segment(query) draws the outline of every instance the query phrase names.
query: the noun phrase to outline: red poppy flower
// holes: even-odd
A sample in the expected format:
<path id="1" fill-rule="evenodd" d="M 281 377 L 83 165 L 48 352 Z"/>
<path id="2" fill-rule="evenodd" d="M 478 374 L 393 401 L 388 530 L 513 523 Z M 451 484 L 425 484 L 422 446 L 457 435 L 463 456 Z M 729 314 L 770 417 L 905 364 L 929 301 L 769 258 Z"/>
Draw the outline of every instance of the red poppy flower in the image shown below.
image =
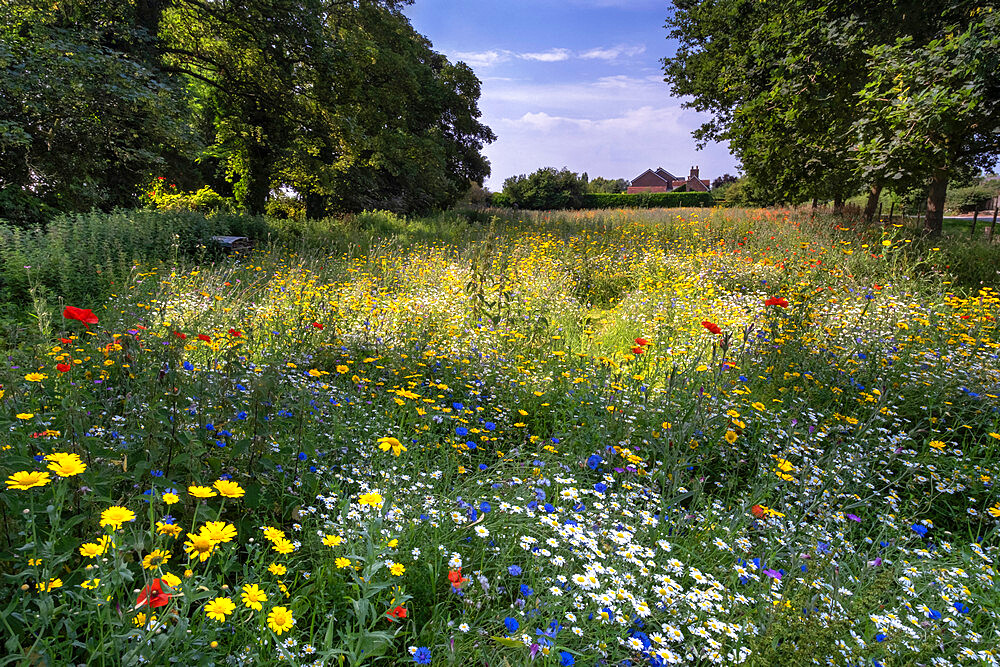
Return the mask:
<path id="1" fill-rule="evenodd" d="M 198 340 L 206 342 L 211 342 L 211 338 L 207 335 L 203 334 L 199 334 L 197 337 Z"/>
<path id="2" fill-rule="evenodd" d="M 325 326 L 322 324 L 317 322 L 313 322 L 312 325 L 314 328 L 322 330 Z"/>
<path id="3" fill-rule="evenodd" d="M 84 324 L 85 327 L 89 329 L 89 324 L 94 324 L 98 323 L 98 317 L 89 309 L 84 309 L 68 306 L 64 310 L 63 317 L 67 319 L 71 319 L 79 321 Z"/>
<path id="4" fill-rule="evenodd" d="M 753 516 L 759 519 L 765 517 L 765 511 L 760 505 L 756 504 L 750 508 L 750 511 Z"/>
<path id="5" fill-rule="evenodd" d="M 765 306 L 778 306 L 782 308 L 787 308 L 789 304 L 787 300 L 783 298 L 777 297 L 771 297 L 764 302 Z"/>
<path id="6" fill-rule="evenodd" d="M 150 585 L 142 589 L 137 598 L 136 603 L 134 608 L 137 609 L 147 605 L 154 608 L 164 606 L 168 604 L 171 594 L 162 590 L 162 586 L 161 579 L 155 578 Z"/>
<path id="7" fill-rule="evenodd" d="M 142 325 L 135 325 L 135 328 L 142 330 L 146 330 L 148 328 Z"/>
<path id="8" fill-rule="evenodd" d="M 228 331 L 229 334 L 234 337 L 240 337 L 242 336 L 242 332 L 238 330 L 231 328 Z"/>
<path id="9" fill-rule="evenodd" d="M 717 325 L 711 322 L 706 320 L 701 322 L 701 325 L 711 333 L 716 335 L 721 333 L 721 328 Z"/>
<path id="10" fill-rule="evenodd" d="M 62 373 L 65 373 L 71 370 L 71 366 L 68 364 L 61 363 L 56 365 L 57 372 L 58 371 Z"/>
<path id="11" fill-rule="evenodd" d="M 72 343 L 71 339 L 64 338 L 60 338 L 60 342 L 64 345 L 68 345 Z"/>
<path id="12" fill-rule="evenodd" d="M 185 340 L 187 337 L 185 333 L 179 332 L 175 331 L 174 330 L 173 335 L 180 339 Z"/>
<path id="13" fill-rule="evenodd" d="M 449 570 L 448 579 L 451 583 L 453 589 L 457 591 L 461 589 L 464 584 L 470 580 L 466 577 L 462 577 L 461 568 Z"/>
<path id="14" fill-rule="evenodd" d="M 636 338 L 634 341 L 635 344 L 641 347 L 649 344 L 649 341 L 645 339 L 640 337 L 641 338 Z"/>
<path id="15" fill-rule="evenodd" d="M 401 606 L 397 606 L 387 612 L 387 617 L 395 619 L 404 619 L 407 615 L 407 611 L 405 607 Z"/>
<path id="16" fill-rule="evenodd" d="M 641 355 L 644 351 L 642 347 L 637 346 L 632 348 L 631 349 L 632 353 L 636 355 Z"/>

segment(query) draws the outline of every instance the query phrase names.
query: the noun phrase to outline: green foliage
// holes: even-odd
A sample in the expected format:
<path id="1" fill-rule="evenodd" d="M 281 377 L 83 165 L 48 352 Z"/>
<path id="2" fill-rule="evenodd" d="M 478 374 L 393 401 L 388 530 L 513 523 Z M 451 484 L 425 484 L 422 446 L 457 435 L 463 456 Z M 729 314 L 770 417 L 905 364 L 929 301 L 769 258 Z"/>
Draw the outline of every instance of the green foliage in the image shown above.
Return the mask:
<path id="1" fill-rule="evenodd" d="M 167 184 L 163 177 L 157 177 L 153 182 L 151 187 L 147 194 L 150 206 L 161 211 L 195 211 L 203 213 L 210 213 L 220 211 L 232 211 L 235 207 L 232 201 L 218 194 L 208 186 L 204 186 L 197 191 L 189 192 L 180 191 L 175 184 Z"/>
<path id="2" fill-rule="evenodd" d="M 964 213 L 969 213 L 977 210 L 981 210 L 1000 193 L 1000 183 L 991 187 L 986 184 L 949 189 L 946 201 L 947 208 Z"/>
<path id="3" fill-rule="evenodd" d="M 587 182 L 586 193 L 609 193 L 613 194 L 620 193 L 625 193 L 628 187 L 629 182 L 625 179 L 606 179 L 602 177 L 595 177 Z"/>
<path id="4" fill-rule="evenodd" d="M 708 192 L 679 192 L 677 193 L 647 193 L 625 194 L 586 194 L 582 196 L 581 208 L 592 209 L 623 208 L 667 208 L 712 206 L 715 201 L 713 194 Z"/>
<path id="5" fill-rule="evenodd" d="M 582 206 L 587 182 L 577 174 L 565 168 L 561 169 L 546 167 L 538 170 L 529 175 L 520 175 L 507 178 L 503 185 L 503 192 L 509 199 L 512 206 L 525 209 L 544 210 L 576 209 Z"/>

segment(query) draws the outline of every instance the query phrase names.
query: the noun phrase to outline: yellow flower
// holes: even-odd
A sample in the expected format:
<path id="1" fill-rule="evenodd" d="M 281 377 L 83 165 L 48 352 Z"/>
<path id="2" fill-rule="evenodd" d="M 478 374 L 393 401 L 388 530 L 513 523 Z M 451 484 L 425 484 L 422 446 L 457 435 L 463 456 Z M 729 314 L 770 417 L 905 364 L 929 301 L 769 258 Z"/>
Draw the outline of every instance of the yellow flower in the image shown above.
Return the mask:
<path id="1" fill-rule="evenodd" d="M 345 365 L 337 365 L 336 368 L 337 373 L 342 374 L 349 372 L 349 367 Z"/>
<path id="2" fill-rule="evenodd" d="M 113 506 L 102 512 L 100 523 L 101 527 L 110 526 L 115 529 L 120 529 L 123 523 L 134 521 L 136 515 L 132 511 L 120 506 Z"/>
<path id="3" fill-rule="evenodd" d="M 87 467 L 77 454 L 63 454 L 53 454 L 46 457 L 50 462 L 47 469 L 51 470 L 61 477 L 69 477 L 77 475 L 85 471 Z"/>
<path id="4" fill-rule="evenodd" d="M 145 625 L 147 616 L 144 612 L 140 612 L 133 618 L 133 622 L 137 627 L 141 627 Z"/>
<path id="5" fill-rule="evenodd" d="M 402 576 L 405 572 L 405 566 L 402 564 L 393 562 L 389 567 L 390 573 L 395 576 Z"/>
<path id="6" fill-rule="evenodd" d="M 27 490 L 34 487 L 41 487 L 47 485 L 50 481 L 50 473 L 46 472 L 30 471 L 22 471 L 12 474 L 6 481 L 9 489 Z"/>
<path id="7" fill-rule="evenodd" d="M 942 441 L 933 440 L 928 443 L 929 447 L 939 450 L 943 450 L 947 445 Z"/>
<path id="8" fill-rule="evenodd" d="M 167 550 L 156 549 L 145 557 L 142 562 L 143 569 L 153 569 L 161 566 L 170 560 L 171 555 Z"/>
<path id="9" fill-rule="evenodd" d="M 758 402 L 754 402 L 750 406 L 759 411 L 765 411 L 765 407 L 762 403 Z"/>
<path id="10" fill-rule="evenodd" d="M 294 620 L 291 611 L 284 607 L 274 607 L 268 616 L 268 626 L 279 636 L 284 632 L 289 631 L 294 623 Z"/>
<path id="11" fill-rule="evenodd" d="M 725 436 L 725 440 L 730 444 L 734 444 L 738 437 L 737 433 L 731 430 L 727 430 Z"/>
<path id="12" fill-rule="evenodd" d="M 218 597 L 206 604 L 205 611 L 209 618 L 225 623 L 227 616 L 232 614 L 236 607 L 235 603 L 228 597 Z"/>
<path id="13" fill-rule="evenodd" d="M 995 518 L 1000 518 L 1000 503 L 996 503 L 993 507 L 988 508 L 988 513 Z"/>
<path id="14" fill-rule="evenodd" d="M 245 495 L 245 491 L 236 482 L 229 480 L 218 480 L 214 483 L 214 487 L 218 490 L 220 495 L 227 498 L 239 498 Z"/>
<path id="15" fill-rule="evenodd" d="M 377 492 L 370 492 L 372 493 L 367 493 L 360 496 L 358 501 L 360 505 L 365 506 L 380 507 L 384 501 L 383 497 Z"/>
<path id="16" fill-rule="evenodd" d="M 213 522 L 208 522 L 200 528 L 199 535 L 203 536 L 215 543 L 223 543 L 230 542 L 237 534 L 236 528 L 231 524 L 224 521 L 217 521 Z"/>
<path id="17" fill-rule="evenodd" d="M 403 452 L 407 451 L 407 448 L 401 444 L 399 440 L 393 437 L 386 437 L 378 439 L 379 447 L 382 451 L 388 451 L 391 449 L 393 455 L 397 457 Z"/>
<path id="18" fill-rule="evenodd" d="M 25 420 L 29 420 L 33 418 L 35 414 L 31 413 L 18 413 L 16 416 L 17 419 Z"/>
<path id="19" fill-rule="evenodd" d="M 196 558 L 203 562 L 209 558 L 215 548 L 216 543 L 204 535 L 200 534 L 197 535 L 189 533 L 187 535 L 189 539 L 184 544 L 186 551 L 192 559 Z"/>
<path id="20" fill-rule="evenodd" d="M 161 580 L 166 583 L 172 588 L 175 588 L 180 585 L 181 579 L 175 575 L 169 572 L 165 572 L 161 574 Z"/>
<path id="21" fill-rule="evenodd" d="M 215 491 L 208 487 L 193 485 L 188 487 L 188 493 L 196 498 L 205 499 L 217 496 Z"/>
<path id="22" fill-rule="evenodd" d="M 282 576 L 286 574 L 287 570 L 286 566 L 279 564 L 276 563 L 269 565 L 268 569 L 271 574 L 278 576 Z"/>
<path id="23" fill-rule="evenodd" d="M 179 502 L 179 498 L 176 494 L 171 492 L 163 493 L 162 499 L 166 504 L 171 505 Z"/>
<path id="24" fill-rule="evenodd" d="M 331 547 L 335 547 L 341 544 L 343 538 L 341 536 L 329 535 L 325 535 L 322 541 L 323 545 Z"/>
<path id="25" fill-rule="evenodd" d="M 335 564 L 338 569 L 342 569 L 351 566 L 351 561 L 347 558 L 343 557 L 339 557 L 335 560 Z"/>
<path id="26" fill-rule="evenodd" d="M 25 376 L 25 380 L 32 382 L 40 382 L 43 380 L 49 378 L 46 374 L 34 372 L 35 373 L 29 373 Z"/>
<path id="27" fill-rule="evenodd" d="M 286 555 L 294 551 L 295 547 L 289 540 L 282 538 L 273 542 L 272 548 L 280 554 Z"/>
<path id="28" fill-rule="evenodd" d="M 246 607 L 258 611 L 262 611 L 262 603 L 268 599 L 266 593 L 260 589 L 256 584 L 243 585 L 243 591 L 241 595 L 242 600 Z"/>
<path id="29" fill-rule="evenodd" d="M 95 578 L 93 579 L 87 580 L 81 583 L 81 587 L 90 590 L 96 589 L 98 586 L 101 578 Z"/>
<path id="30" fill-rule="evenodd" d="M 36 585 L 37 590 L 41 592 L 48 592 L 56 588 L 62 587 L 63 583 L 60 578 L 56 578 L 46 582 L 41 582 Z"/>
<path id="31" fill-rule="evenodd" d="M 284 539 L 285 535 L 283 531 L 272 527 L 267 526 L 263 528 L 264 537 L 270 541 L 274 542 L 279 539 Z"/>
<path id="32" fill-rule="evenodd" d="M 182 528 L 177 524 L 169 524 L 161 522 L 157 522 L 156 525 L 158 533 L 174 538 L 176 538 L 182 533 Z"/>

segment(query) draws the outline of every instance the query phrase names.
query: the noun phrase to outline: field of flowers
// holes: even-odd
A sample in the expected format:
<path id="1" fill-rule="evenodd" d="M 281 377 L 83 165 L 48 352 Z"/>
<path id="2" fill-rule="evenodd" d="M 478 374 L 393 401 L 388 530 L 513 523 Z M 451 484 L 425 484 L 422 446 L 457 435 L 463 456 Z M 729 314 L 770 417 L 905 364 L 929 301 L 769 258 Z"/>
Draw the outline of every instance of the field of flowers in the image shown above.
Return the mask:
<path id="1" fill-rule="evenodd" d="M 480 224 L 391 220 L 399 232 L 288 247 L 270 246 L 198 266 L 139 267 L 106 303 L 64 304 L 52 319 L 39 312 L 37 340 L 8 351 L 2 381 L 0 492 L 0 665 L 271 664 L 595 665 L 740 664 L 932 665 L 997 664 L 1000 441 L 999 293 L 981 285 L 953 285 L 930 247 L 917 252 L 902 228 L 861 231 L 780 211 L 671 210 L 501 215 Z"/>

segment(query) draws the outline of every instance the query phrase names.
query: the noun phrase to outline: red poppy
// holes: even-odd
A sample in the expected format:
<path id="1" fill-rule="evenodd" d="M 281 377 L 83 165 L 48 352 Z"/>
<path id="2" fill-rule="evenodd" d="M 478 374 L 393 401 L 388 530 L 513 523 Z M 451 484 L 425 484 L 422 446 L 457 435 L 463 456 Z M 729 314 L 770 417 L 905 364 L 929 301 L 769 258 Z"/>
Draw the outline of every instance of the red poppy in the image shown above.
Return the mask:
<path id="1" fill-rule="evenodd" d="M 405 607 L 401 606 L 396 606 L 396 607 L 388 611 L 387 614 L 388 617 L 394 619 L 404 619 L 407 615 L 407 611 Z"/>
<path id="2" fill-rule="evenodd" d="M 322 330 L 325 326 L 322 324 L 317 322 L 313 322 L 312 325 L 314 328 Z"/>
<path id="3" fill-rule="evenodd" d="M 84 309 L 68 306 L 63 310 L 63 317 L 67 319 L 71 319 L 79 321 L 84 324 L 85 327 L 89 329 L 89 324 L 94 324 L 98 323 L 98 317 L 89 309 Z"/>
<path id="4" fill-rule="evenodd" d="M 207 335 L 203 334 L 199 334 L 197 337 L 198 340 L 206 342 L 211 342 L 211 338 Z"/>
<path id="5" fill-rule="evenodd" d="M 71 339 L 64 338 L 60 338 L 61 343 L 64 345 L 68 345 L 72 343 Z"/>
<path id="6" fill-rule="evenodd" d="M 711 322 L 706 320 L 701 322 L 701 325 L 711 333 L 716 335 L 721 333 L 721 328 L 717 325 Z"/>
<path id="7" fill-rule="evenodd" d="M 185 333 L 179 332 L 175 331 L 174 330 L 173 335 L 180 339 L 185 340 L 187 337 Z"/>
<path id="8" fill-rule="evenodd" d="M 139 594 L 134 608 L 136 609 L 147 605 L 154 608 L 164 606 L 168 604 L 171 594 L 162 590 L 162 586 L 161 579 L 157 578 L 152 581 L 151 585 L 145 587 Z"/>
<path id="9" fill-rule="evenodd" d="M 470 580 L 466 577 L 462 577 L 461 568 L 456 569 L 450 569 L 448 575 L 448 579 L 451 583 L 453 589 L 457 591 L 461 589 L 464 584 Z"/>
<path id="10" fill-rule="evenodd" d="M 632 353 L 636 355 L 641 355 L 644 351 L 642 347 L 637 346 L 632 348 L 631 349 Z"/>
<path id="11" fill-rule="evenodd" d="M 238 337 L 242 336 L 242 332 L 238 330 L 231 328 L 228 331 L 229 334 L 234 337 Z"/>
<path id="12" fill-rule="evenodd" d="M 135 325 L 136 328 L 141 330 L 145 330 L 148 328 L 142 325 Z"/>
<path id="13" fill-rule="evenodd" d="M 787 300 L 783 298 L 779 297 L 771 297 L 764 302 L 765 306 L 778 306 L 782 308 L 787 308 L 789 304 Z"/>
<path id="14" fill-rule="evenodd" d="M 640 337 L 641 338 L 636 338 L 634 341 L 635 344 L 641 347 L 649 344 L 649 341 L 645 339 Z"/>
<path id="15" fill-rule="evenodd" d="M 759 519 L 765 517 L 765 511 L 760 505 L 756 504 L 750 508 L 750 511 L 753 516 Z"/>
<path id="16" fill-rule="evenodd" d="M 58 371 L 62 373 L 65 373 L 71 370 L 71 366 L 68 364 L 61 363 L 56 365 L 57 372 Z"/>

